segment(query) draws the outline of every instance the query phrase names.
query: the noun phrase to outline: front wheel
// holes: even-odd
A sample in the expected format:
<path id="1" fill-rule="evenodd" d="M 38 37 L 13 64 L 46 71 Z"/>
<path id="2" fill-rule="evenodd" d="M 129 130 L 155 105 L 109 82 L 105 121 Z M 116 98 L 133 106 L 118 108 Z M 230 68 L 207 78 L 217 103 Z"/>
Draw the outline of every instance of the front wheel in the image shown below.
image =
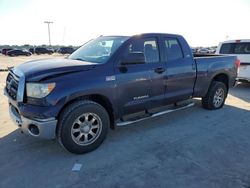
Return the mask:
<path id="1" fill-rule="evenodd" d="M 86 101 L 78 101 L 70 105 L 65 109 L 60 117 L 58 125 L 57 137 L 62 146 L 69 151 L 76 154 L 80 154 L 89 152 L 94 150 L 101 145 L 105 138 L 107 134 L 109 125 L 110 125 L 110 121 L 109 116 L 106 110 L 99 104 L 92 101 L 84 100 Z"/>
<path id="2" fill-rule="evenodd" d="M 226 85 L 224 83 L 216 81 L 213 81 L 210 86 L 208 91 L 205 97 L 202 98 L 202 106 L 207 109 L 213 110 L 222 108 L 225 102 L 227 95 L 228 91 Z"/>

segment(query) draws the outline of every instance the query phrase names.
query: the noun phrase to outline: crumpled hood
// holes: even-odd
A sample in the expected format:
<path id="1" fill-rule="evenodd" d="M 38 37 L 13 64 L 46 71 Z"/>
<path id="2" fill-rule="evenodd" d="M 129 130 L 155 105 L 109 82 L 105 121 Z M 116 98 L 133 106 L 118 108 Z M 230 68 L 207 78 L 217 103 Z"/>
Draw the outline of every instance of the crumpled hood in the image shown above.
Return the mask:
<path id="1" fill-rule="evenodd" d="M 18 66 L 14 68 L 14 72 L 16 72 L 21 71 L 24 75 L 26 80 L 29 81 L 38 81 L 42 79 L 46 79 L 48 77 L 54 76 L 62 74 L 68 74 L 70 73 L 89 70 L 95 67 L 96 63 L 87 62 L 85 61 L 81 61 L 69 59 L 44 59 L 42 60 L 37 60 L 31 61 L 21 64 Z"/>

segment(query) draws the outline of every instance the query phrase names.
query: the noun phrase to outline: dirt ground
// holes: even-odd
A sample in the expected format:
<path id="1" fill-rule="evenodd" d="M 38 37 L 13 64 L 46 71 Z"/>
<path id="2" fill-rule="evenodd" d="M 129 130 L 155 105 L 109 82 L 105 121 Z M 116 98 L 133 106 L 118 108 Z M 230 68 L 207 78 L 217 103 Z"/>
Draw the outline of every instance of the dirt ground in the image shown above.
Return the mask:
<path id="1" fill-rule="evenodd" d="M 211 111 L 201 108 L 200 100 L 194 99 L 195 106 L 190 108 L 131 125 L 118 128 L 114 131 L 110 130 L 106 140 L 98 149 L 90 153 L 82 155 L 74 155 L 64 151 L 56 141 L 41 140 L 22 135 L 15 125 L 11 121 L 8 114 L 8 107 L 7 98 L 0 92 L 0 187 L 86 187 L 114 187 L 118 188 L 127 187 L 156 187 L 181 188 L 185 187 L 192 188 L 250 188 L 250 84 L 241 84 L 235 88 L 231 89 L 225 105 L 221 110 Z M 52 56 L 36 56 L 17 58 L 8 57 L 0 55 L 0 69 L 18 64 L 31 59 L 48 58 Z M 0 91 L 3 91 L 7 72 L 0 72 Z M 81 164 L 81 169 L 75 172 L 71 169 L 76 163 Z M 62 56 L 55 55 L 56 59 Z"/>

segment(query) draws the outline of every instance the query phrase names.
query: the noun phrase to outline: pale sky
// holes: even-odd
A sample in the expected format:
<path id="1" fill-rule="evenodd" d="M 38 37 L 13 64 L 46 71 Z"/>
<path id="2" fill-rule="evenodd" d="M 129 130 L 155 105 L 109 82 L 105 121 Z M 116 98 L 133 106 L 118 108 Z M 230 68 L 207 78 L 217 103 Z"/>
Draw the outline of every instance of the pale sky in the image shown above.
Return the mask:
<path id="1" fill-rule="evenodd" d="M 218 45 L 218 43 L 227 39 L 241 39 L 246 38 L 250 39 L 250 0 L 154 0 L 152 1 L 146 0 L 50 0 L 0 0 L 0 45 L 7 44 L 13 45 L 30 44 L 35 45 L 48 44 L 48 35 L 47 26 L 43 21 L 48 20 L 55 22 L 51 26 L 51 39 L 52 45 L 80 45 L 92 38 L 95 38 L 101 35 L 132 35 L 142 33 L 152 32 L 171 33 L 183 35 L 191 46 L 207 46 Z"/>

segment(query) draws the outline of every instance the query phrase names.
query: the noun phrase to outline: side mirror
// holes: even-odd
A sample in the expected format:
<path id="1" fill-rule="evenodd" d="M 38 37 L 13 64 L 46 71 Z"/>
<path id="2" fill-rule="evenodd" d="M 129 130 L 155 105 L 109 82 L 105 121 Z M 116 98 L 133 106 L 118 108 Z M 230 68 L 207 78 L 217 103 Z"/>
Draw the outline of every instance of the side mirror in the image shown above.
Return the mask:
<path id="1" fill-rule="evenodd" d="M 122 57 L 121 64 L 121 65 L 125 65 L 140 64 L 144 64 L 146 63 L 144 53 L 138 52 L 134 52 L 127 54 L 123 59 Z"/>

